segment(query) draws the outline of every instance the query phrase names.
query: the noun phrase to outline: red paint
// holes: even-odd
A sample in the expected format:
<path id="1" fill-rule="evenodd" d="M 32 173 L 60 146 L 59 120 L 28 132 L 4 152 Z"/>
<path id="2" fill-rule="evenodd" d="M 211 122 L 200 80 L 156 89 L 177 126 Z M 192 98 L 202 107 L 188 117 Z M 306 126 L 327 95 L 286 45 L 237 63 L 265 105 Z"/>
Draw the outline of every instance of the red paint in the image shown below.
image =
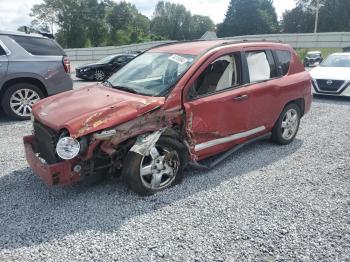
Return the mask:
<path id="1" fill-rule="evenodd" d="M 61 94 L 42 100 L 33 107 L 33 114 L 37 120 L 56 131 L 66 128 L 73 137 L 80 137 L 109 128 L 116 129 L 118 135 L 109 141 L 93 141 L 90 145 L 85 156 L 80 156 L 86 160 L 91 159 L 96 147 L 100 147 L 106 153 L 110 155 L 114 153 L 113 147 L 128 139 L 147 132 L 156 130 L 165 126 L 171 127 L 175 125 L 182 127 L 188 145 L 192 161 L 212 156 L 228 149 L 235 145 L 270 131 L 286 104 L 297 99 L 303 101 L 305 114 L 310 110 L 312 97 L 309 73 L 305 71 L 294 50 L 288 45 L 277 43 L 258 42 L 254 43 L 246 42 L 225 45 L 223 40 L 217 41 L 202 41 L 190 43 L 182 43 L 154 48 L 148 52 L 167 52 L 171 53 L 199 55 L 192 66 L 177 83 L 168 97 L 150 97 L 133 94 L 105 87 L 99 84 Z M 264 49 L 269 50 L 289 50 L 292 54 L 289 75 L 258 83 L 247 84 L 236 89 L 230 89 L 211 95 L 190 101 L 187 95 L 193 83 L 211 62 L 226 54 Z M 54 165 L 43 165 L 37 158 L 32 148 L 34 136 L 24 138 L 27 159 L 34 172 L 43 178 L 48 184 L 52 184 L 52 172 L 60 173 L 62 184 L 68 184 L 78 180 L 77 176 L 71 177 L 72 161 L 64 161 Z M 228 142 L 195 152 L 194 145 L 246 131 L 262 126 L 266 127 L 264 131 L 232 142 Z M 243 95 L 248 97 L 244 100 L 236 102 L 235 98 Z"/>
<path id="2" fill-rule="evenodd" d="M 31 167 L 35 174 L 36 174 L 44 181 L 49 185 L 53 185 L 57 184 L 62 185 L 68 185 L 76 182 L 80 180 L 80 175 L 75 173 L 71 171 L 74 160 L 70 161 L 64 161 L 56 164 L 50 165 L 44 164 L 38 157 L 37 158 L 33 149 L 35 141 L 35 138 L 32 134 L 31 136 L 27 136 L 23 138 L 24 145 L 25 149 L 25 153 L 27 161 Z M 57 183 L 54 182 L 54 176 L 58 177 Z"/>
<path id="3" fill-rule="evenodd" d="M 56 131 L 58 131 L 64 128 L 68 130 L 73 137 L 79 137 L 108 127 L 117 125 L 133 119 L 157 107 L 161 106 L 164 102 L 164 98 L 160 97 L 150 97 L 133 94 L 106 87 L 100 84 L 98 84 L 60 94 L 42 100 L 33 106 L 33 114 L 37 120 Z"/>

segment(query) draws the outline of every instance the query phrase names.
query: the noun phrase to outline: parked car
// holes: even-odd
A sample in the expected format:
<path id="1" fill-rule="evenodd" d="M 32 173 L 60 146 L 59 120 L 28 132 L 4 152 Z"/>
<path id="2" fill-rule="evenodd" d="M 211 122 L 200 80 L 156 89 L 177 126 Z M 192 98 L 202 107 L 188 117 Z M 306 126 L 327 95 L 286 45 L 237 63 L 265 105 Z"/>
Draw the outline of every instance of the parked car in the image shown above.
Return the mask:
<path id="1" fill-rule="evenodd" d="M 104 58 L 95 63 L 87 64 L 80 67 L 76 68 L 76 77 L 86 80 L 90 80 L 103 81 L 118 70 L 127 64 L 130 60 L 134 59 L 137 55 L 136 53 L 129 53 L 125 54 L 121 54 L 111 55 Z"/>
<path id="2" fill-rule="evenodd" d="M 307 67 L 314 67 L 319 65 L 323 60 L 322 55 L 320 51 L 309 51 L 311 52 L 307 52 L 306 57 L 304 59 L 304 66 Z"/>
<path id="3" fill-rule="evenodd" d="M 287 44 L 263 42 L 230 42 L 217 40 L 179 43 L 156 47 L 137 57 L 102 84 L 98 84 L 51 97 L 41 101 L 33 106 L 34 135 L 23 137 L 27 160 L 34 172 L 50 185 L 66 185 L 94 177 L 101 177 L 106 174 L 121 174 L 126 180 L 131 189 L 141 195 L 149 195 L 164 189 L 181 181 L 185 167 L 189 164 L 198 168 L 211 168 L 233 152 L 244 145 L 262 139 L 270 138 L 275 142 L 283 145 L 291 143 L 297 134 L 301 117 L 311 109 L 311 79 L 292 48 Z M 217 155 L 217 159 L 209 165 L 202 162 L 202 160 Z"/>
<path id="4" fill-rule="evenodd" d="M 71 90 L 73 85 L 72 79 L 70 77 L 70 62 L 63 49 L 58 45 L 56 41 L 40 35 L 0 31 L 0 97 L 2 109 L 9 117 L 21 120 L 29 119 L 32 105 L 43 98 L 63 92 Z"/>
<path id="5" fill-rule="evenodd" d="M 350 52 L 350 46 L 346 46 L 348 47 L 343 47 L 343 50 L 341 51 L 346 52 Z"/>
<path id="6" fill-rule="evenodd" d="M 313 93 L 318 94 L 324 95 L 341 96 L 350 96 L 350 53 L 334 53 L 324 60 L 319 67 L 317 67 L 310 71 L 313 81 Z"/>

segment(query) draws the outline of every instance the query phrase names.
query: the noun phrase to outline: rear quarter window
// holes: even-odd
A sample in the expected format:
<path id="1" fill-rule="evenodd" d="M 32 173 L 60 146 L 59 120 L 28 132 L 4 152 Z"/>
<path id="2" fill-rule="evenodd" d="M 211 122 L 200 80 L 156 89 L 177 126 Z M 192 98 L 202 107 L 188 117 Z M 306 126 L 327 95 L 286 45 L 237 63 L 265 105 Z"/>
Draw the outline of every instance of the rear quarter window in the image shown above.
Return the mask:
<path id="1" fill-rule="evenodd" d="M 6 55 L 6 54 L 5 50 L 1 47 L 1 44 L 0 47 L 0 56 Z"/>
<path id="2" fill-rule="evenodd" d="M 12 35 L 10 37 L 29 53 L 33 55 L 44 56 L 64 56 L 65 54 L 64 50 L 57 44 L 54 40 L 46 38 L 40 38 L 24 36 L 18 36 Z"/>
<path id="3" fill-rule="evenodd" d="M 282 50 L 276 50 L 275 53 L 276 51 L 277 58 L 279 62 L 283 76 L 287 74 L 289 70 L 291 59 L 291 55 L 290 51 Z"/>

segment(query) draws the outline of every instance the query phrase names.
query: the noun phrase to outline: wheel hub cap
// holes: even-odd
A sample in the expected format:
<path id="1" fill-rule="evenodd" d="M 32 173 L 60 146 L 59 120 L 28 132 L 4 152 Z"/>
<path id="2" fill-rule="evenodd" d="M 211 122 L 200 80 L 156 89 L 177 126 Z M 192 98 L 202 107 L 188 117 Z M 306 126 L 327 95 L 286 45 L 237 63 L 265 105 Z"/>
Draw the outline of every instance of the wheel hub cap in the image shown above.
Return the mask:
<path id="1" fill-rule="evenodd" d="M 153 147 L 150 152 L 150 156 L 144 157 L 141 162 L 140 171 L 141 181 L 145 187 L 154 190 L 159 190 L 164 188 L 170 185 L 174 180 L 178 170 L 179 166 L 179 157 L 176 151 L 170 151 L 163 148 L 159 148 Z"/>
<path id="2" fill-rule="evenodd" d="M 40 97 L 38 93 L 33 90 L 29 89 L 20 89 L 13 93 L 11 97 L 10 98 L 10 106 L 14 113 L 15 113 L 20 116 L 25 117 L 29 117 L 31 113 L 32 107 L 32 105 L 40 100 Z"/>
<path id="3" fill-rule="evenodd" d="M 282 136 L 284 139 L 289 140 L 294 137 L 298 127 L 298 122 L 299 120 L 297 111 L 295 109 L 291 109 L 287 111 L 282 121 Z"/>

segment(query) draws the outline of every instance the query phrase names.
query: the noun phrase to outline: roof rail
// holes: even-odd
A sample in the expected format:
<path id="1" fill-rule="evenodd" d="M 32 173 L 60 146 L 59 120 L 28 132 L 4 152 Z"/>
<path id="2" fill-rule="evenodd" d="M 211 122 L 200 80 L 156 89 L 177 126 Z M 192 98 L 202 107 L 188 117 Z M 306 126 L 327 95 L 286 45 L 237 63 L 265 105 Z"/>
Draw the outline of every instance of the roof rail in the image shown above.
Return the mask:
<path id="1" fill-rule="evenodd" d="M 45 37 L 52 39 L 54 39 L 54 35 L 51 33 L 41 31 L 33 28 L 34 27 L 23 26 L 24 32 L 25 34 L 29 34 L 34 33 L 39 34 Z"/>
<path id="2" fill-rule="evenodd" d="M 196 39 L 194 40 L 184 40 L 178 41 L 174 40 L 173 42 L 170 42 L 154 46 L 145 50 L 144 52 L 146 52 L 155 48 L 166 46 L 168 46 L 178 44 L 194 42 L 213 41 L 214 40 L 208 40 Z"/>

